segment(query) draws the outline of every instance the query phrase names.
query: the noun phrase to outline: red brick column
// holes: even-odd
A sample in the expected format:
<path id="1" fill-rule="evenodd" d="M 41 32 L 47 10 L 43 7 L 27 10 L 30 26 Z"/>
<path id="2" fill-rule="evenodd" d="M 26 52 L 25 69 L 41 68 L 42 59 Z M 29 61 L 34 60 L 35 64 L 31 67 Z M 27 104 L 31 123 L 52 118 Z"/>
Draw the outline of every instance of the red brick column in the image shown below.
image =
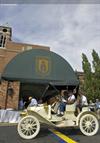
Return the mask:
<path id="1" fill-rule="evenodd" d="M 0 85 L 0 107 L 3 109 L 5 109 L 5 103 L 6 99 L 7 87 L 8 82 L 6 81 L 2 81 Z"/>
<path id="2" fill-rule="evenodd" d="M 8 95 L 7 100 L 7 108 L 9 108 L 18 109 L 19 95 L 20 86 L 20 82 L 16 81 L 12 82 L 13 95 L 12 93 L 12 95 Z"/>

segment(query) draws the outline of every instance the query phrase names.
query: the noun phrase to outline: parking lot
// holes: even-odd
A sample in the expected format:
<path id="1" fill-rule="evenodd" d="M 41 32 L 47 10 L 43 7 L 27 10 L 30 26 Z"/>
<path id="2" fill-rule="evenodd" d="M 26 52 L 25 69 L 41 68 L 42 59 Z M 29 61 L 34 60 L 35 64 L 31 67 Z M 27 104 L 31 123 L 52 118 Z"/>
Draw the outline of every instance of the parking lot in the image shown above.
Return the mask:
<path id="1" fill-rule="evenodd" d="M 89 137 L 85 136 L 81 133 L 79 129 L 72 128 L 54 129 L 49 129 L 51 128 L 44 125 L 41 126 L 41 128 L 40 132 L 36 138 L 31 140 L 27 140 L 21 139 L 17 132 L 17 126 L 15 125 L 5 125 L 1 124 L 0 129 L 0 143 L 67 143 L 65 142 L 70 143 L 91 143 L 89 142 L 96 143 L 94 142 L 99 143 L 100 141 L 100 128 L 98 134 L 94 135 L 96 136 Z"/>

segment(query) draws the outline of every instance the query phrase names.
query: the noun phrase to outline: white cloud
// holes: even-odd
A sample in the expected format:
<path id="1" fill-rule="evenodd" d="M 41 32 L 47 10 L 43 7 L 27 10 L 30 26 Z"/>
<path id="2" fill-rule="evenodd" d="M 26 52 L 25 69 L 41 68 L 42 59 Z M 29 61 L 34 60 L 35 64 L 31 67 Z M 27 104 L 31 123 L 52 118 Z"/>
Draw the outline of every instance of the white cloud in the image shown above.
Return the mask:
<path id="1" fill-rule="evenodd" d="M 82 58 L 81 57 L 82 52 L 86 54 L 89 58 L 90 62 L 92 60 L 91 56 L 91 52 L 93 48 L 94 49 L 99 53 L 100 53 L 100 47 L 99 49 L 100 41 L 100 9 L 100 5 L 88 5 L 90 4 L 84 5 L 74 5 L 70 4 L 64 5 L 37 5 L 33 4 L 35 5 L 30 5 L 2 6 L 0 9 L 0 16 L 1 24 L 8 22 L 9 24 L 13 29 L 13 40 L 16 40 L 27 43 L 40 44 L 50 46 L 52 51 L 53 51 L 57 53 L 63 57 L 71 64 L 73 68 L 78 70 L 82 70 L 81 65 Z"/>

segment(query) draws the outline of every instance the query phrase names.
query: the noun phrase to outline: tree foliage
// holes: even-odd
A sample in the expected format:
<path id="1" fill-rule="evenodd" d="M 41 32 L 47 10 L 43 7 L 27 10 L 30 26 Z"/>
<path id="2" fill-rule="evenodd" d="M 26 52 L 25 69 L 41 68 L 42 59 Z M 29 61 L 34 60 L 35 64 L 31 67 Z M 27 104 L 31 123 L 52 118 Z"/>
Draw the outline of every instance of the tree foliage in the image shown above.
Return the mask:
<path id="1" fill-rule="evenodd" d="M 96 98 L 100 98 L 100 58 L 98 54 L 94 49 L 92 52 L 93 61 L 92 62 L 94 72 L 93 73 L 93 78 L 92 76 L 93 80 L 93 86 L 94 94 Z"/>
<path id="2" fill-rule="evenodd" d="M 84 90 L 86 94 L 88 99 L 91 100 L 89 99 L 96 100 L 94 99 L 99 98 L 100 100 L 100 58 L 98 54 L 94 49 L 92 52 L 92 59 L 93 57 L 92 66 L 90 63 L 87 57 L 83 52 L 82 57 L 82 66 L 84 73 L 84 82 L 81 87 L 82 87 L 82 90 Z M 92 70 L 93 68 L 93 72 Z"/>

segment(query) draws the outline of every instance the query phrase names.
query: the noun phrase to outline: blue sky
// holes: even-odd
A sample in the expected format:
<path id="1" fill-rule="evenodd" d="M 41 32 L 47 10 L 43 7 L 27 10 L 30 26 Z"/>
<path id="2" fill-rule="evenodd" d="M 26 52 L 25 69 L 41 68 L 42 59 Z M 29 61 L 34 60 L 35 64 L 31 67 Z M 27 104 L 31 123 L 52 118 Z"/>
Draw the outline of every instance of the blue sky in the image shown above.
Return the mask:
<path id="1" fill-rule="evenodd" d="M 95 49 L 98 53 L 100 56 L 100 5 L 98 4 L 45 4 L 26 4 L 28 5 L 20 4 L 22 5 L 15 4 L 9 5 L 11 4 L 4 4 L 6 5 L 1 4 L 0 7 L 0 25 L 5 25 L 7 22 L 11 28 L 12 26 L 13 34 L 13 38 L 12 36 L 13 41 L 25 43 L 37 44 L 42 45 L 49 46 L 51 49 L 51 51 L 55 52 L 63 57 L 70 63 L 74 70 L 82 71 L 82 56 L 81 58 L 82 52 L 86 54 L 90 62 L 92 62 L 92 58 L 91 55 L 92 49 Z"/>

